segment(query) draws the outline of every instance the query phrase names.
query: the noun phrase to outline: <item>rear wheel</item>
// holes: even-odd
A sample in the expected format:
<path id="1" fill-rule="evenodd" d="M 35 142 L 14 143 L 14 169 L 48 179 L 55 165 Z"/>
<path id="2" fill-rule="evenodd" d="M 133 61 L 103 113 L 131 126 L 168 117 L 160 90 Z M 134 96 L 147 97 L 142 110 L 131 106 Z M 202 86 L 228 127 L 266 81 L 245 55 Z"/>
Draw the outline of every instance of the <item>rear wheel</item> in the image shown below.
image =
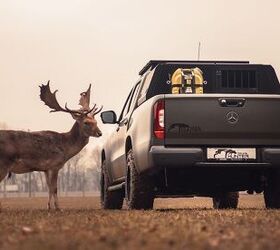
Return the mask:
<path id="1" fill-rule="evenodd" d="M 216 209 L 235 209 L 238 207 L 239 193 L 237 192 L 229 192 L 221 194 L 213 197 L 213 207 Z"/>
<path id="2" fill-rule="evenodd" d="M 150 177 L 149 176 L 139 175 L 136 169 L 134 160 L 133 151 L 131 150 L 130 149 L 127 155 L 127 172 L 125 189 L 126 191 L 126 202 L 129 209 L 152 209 L 153 207 L 154 198 L 153 187 L 153 183 Z"/>
<path id="3" fill-rule="evenodd" d="M 264 197 L 266 208 L 271 209 L 280 209 L 280 173 L 279 171 L 275 171 L 268 177 L 268 181 L 266 186 L 264 190 Z"/>
<path id="4" fill-rule="evenodd" d="M 110 191 L 108 190 L 109 184 L 109 180 L 107 172 L 105 168 L 105 162 L 104 160 L 102 164 L 101 175 L 100 183 L 101 193 L 101 207 L 104 209 L 121 209 L 122 207 L 124 197 L 124 193 L 122 189 L 120 190 Z"/>

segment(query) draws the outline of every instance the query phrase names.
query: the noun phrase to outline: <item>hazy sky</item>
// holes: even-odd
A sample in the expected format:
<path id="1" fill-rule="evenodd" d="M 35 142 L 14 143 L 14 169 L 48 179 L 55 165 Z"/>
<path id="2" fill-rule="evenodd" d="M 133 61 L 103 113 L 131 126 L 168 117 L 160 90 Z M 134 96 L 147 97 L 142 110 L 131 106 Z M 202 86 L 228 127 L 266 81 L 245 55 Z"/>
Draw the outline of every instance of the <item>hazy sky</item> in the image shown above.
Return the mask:
<path id="1" fill-rule="evenodd" d="M 40 101 L 38 85 L 51 79 L 51 88 L 59 90 L 57 96 L 62 105 L 67 101 L 70 108 L 78 108 L 79 93 L 87 89 L 89 83 L 93 84 L 92 101 L 104 105 L 104 109 L 114 109 L 119 111 L 131 87 L 137 79 L 139 71 L 149 59 L 196 59 L 198 41 L 202 42 L 201 59 L 240 60 L 249 60 L 255 63 L 263 63 L 272 64 L 280 76 L 280 3 L 276 0 L 237 0 L 233 1 L 217 0 L 175 0 L 171 1 L 157 0 L 121 0 L 115 1 L 59 0 L 0 0 L 0 121 L 5 122 L 13 129 L 50 130 L 67 131 L 73 124 L 72 116 L 62 113 L 48 113 L 49 109 Z"/>

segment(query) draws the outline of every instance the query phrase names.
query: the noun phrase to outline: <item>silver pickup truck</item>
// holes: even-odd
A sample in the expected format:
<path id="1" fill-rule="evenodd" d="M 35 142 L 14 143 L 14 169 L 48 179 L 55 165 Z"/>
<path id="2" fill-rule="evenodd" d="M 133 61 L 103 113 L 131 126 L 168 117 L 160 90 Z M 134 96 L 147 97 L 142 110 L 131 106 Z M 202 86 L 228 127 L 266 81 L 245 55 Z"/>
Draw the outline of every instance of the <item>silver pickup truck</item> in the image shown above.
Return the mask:
<path id="1" fill-rule="evenodd" d="M 104 209 L 121 209 L 124 198 L 129 209 L 152 209 L 155 197 L 185 197 L 204 196 L 213 198 L 213 206 L 218 209 L 231 208 L 238 208 L 239 191 L 246 191 L 250 194 L 264 192 L 264 199 L 267 208 L 280 208 L 280 86 L 275 72 L 272 66 L 251 64 L 243 61 L 150 61 L 139 73 L 140 77 L 129 93 L 119 117 L 112 110 L 101 113 L 102 123 L 115 124 L 116 129 L 106 141 L 102 150 L 101 195 L 101 204 Z M 200 83 L 203 93 L 192 93 L 192 87 L 196 88 L 195 75 L 190 73 L 185 82 L 174 83 L 174 74 L 179 68 L 183 72 L 193 72 L 188 69 L 199 69 L 204 80 Z M 175 94 L 172 90 L 174 85 L 177 89 Z"/>

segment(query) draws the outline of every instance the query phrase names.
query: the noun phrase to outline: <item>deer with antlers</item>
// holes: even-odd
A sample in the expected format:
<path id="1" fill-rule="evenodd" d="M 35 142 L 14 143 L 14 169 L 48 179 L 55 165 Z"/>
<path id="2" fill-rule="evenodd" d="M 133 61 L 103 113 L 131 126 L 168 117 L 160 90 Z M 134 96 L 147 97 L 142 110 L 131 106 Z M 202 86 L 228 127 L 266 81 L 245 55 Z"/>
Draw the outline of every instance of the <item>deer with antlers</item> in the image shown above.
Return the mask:
<path id="1" fill-rule="evenodd" d="M 48 209 L 51 209 L 52 198 L 55 209 L 59 209 L 57 194 L 57 186 L 58 172 L 70 158 L 79 153 L 82 149 L 89 141 L 89 136 L 100 137 L 102 134 L 97 125 L 95 115 L 99 113 L 103 107 L 97 109 L 96 104 L 90 110 L 90 94 L 91 84 L 86 92 L 82 92 L 79 104 L 82 108 L 78 110 L 70 110 L 65 103 L 65 109 L 60 106 L 56 98 L 56 91 L 51 93 L 49 83 L 40 86 L 40 99 L 52 110 L 49 112 L 63 112 L 70 113 L 75 121 L 76 121 L 70 131 L 65 133 L 61 133 L 50 131 L 29 132 L 9 130 L 0 130 L 0 182 L 5 178 L 8 173 L 15 173 L 17 174 L 35 171 L 42 171 L 45 173 L 46 181 L 49 191 Z"/>

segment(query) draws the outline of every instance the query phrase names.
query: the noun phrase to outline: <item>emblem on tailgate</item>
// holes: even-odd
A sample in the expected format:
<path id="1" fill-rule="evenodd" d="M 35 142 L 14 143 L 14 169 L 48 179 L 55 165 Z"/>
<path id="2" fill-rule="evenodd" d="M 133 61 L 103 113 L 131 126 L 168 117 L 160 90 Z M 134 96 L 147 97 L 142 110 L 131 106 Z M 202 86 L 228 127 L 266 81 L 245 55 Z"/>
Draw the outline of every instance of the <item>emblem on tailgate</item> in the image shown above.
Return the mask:
<path id="1" fill-rule="evenodd" d="M 174 123 L 168 128 L 168 132 L 171 133 L 181 135 L 193 134 L 202 132 L 201 131 L 201 128 L 198 126 L 190 126 L 186 124 L 182 123 Z"/>
<path id="2" fill-rule="evenodd" d="M 232 111 L 228 112 L 230 113 L 227 113 L 226 117 L 227 121 L 231 124 L 236 124 L 239 120 L 239 116 L 236 112 Z"/>

